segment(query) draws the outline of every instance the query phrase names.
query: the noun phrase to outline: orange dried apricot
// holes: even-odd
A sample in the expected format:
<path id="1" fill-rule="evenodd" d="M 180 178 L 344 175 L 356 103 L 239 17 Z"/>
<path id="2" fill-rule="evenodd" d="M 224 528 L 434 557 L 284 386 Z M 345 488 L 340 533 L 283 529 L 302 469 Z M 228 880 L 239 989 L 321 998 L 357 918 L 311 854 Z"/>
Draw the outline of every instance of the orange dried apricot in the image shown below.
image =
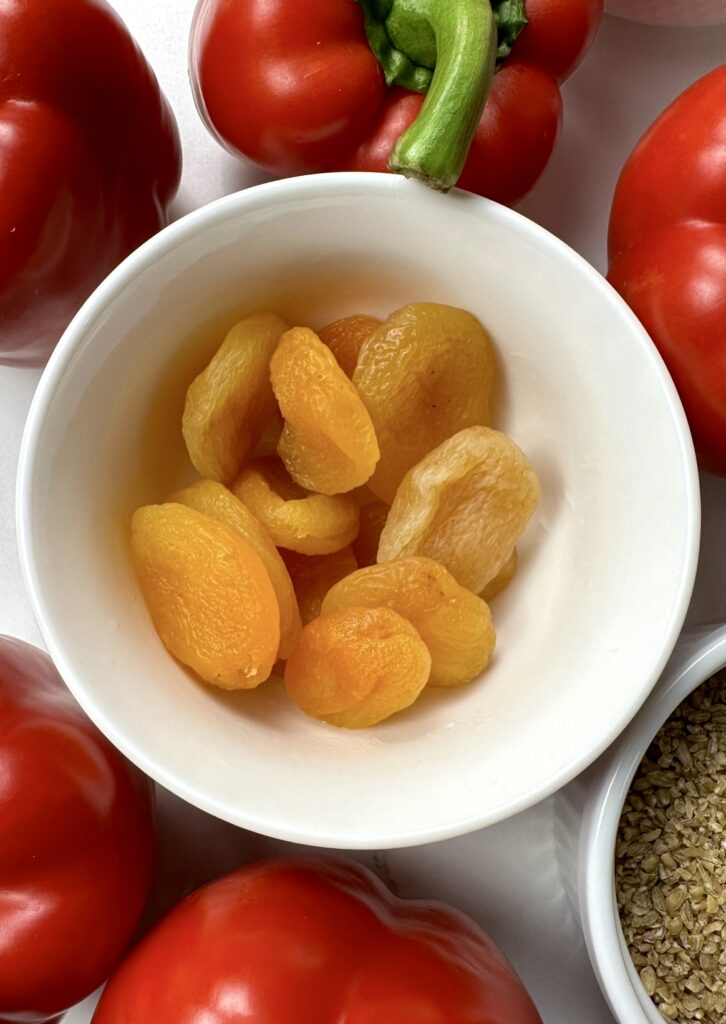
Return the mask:
<path id="1" fill-rule="evenodd" d="M 379 457 L 379 450 L 370 416 L 352 384 L 338 365 L 332 353 L 311 329 L 298 327 L 288 331 L 281 338 L 270 364 L 270 381 L 284 419 L 284 427 L 278 446 L 278 453 L 292 478 L 305 489 L 329 495 L 345 493 L 366 482 L 372 474 Z"/>
<path id="2" fill-rule="evenodd" d="M 484 601 L 489 602 L 506 588 L 513 578 L 516 572 L 518 561 L 518 557 L 516 548 L 514 548 L 509 557 L 505 562 L 495 577 L 488 582 L 483 591 L 479 595 Z"/>
<path id="3" fill-rule="evenodd" d="M 540 487 L 536 472 L 526 456 L 506 434 L 478 425 L 461 431 L 425 456 L 406 476 L 398 489 L 380 538 L 378 561 L 382 562 L 413 555 L 424 555 L 444 564 L 459 583 L 478 594 L 499 573 L 539 502 Z"/>
<path id="4" fill-rule="evenodd" d="M 280 609 L 280 640 L 279 657 L 286 658 L 296 639 L 301 627 L 301 619 L 293 584 L 287 569 L 271 537 L 256 517 L 234 494 L 221 484 L 210 480 L 200 480 L 188 487 L 173 494 L 169 500 L 182 504 L 236 529 L 262 560 L 274 589 Z"/>
<path id="5" fill-rule="evenodd" d="M 333 495 L 313 494 L 296 485 L 287 475 L 278 461 L 270 458 L 255 459 L 247 465 L 232 486 L 232 491 L 252 512 L 267 530 L 276 545 L 309 555 L 329 554 L 350 544 L 357 534 L 359 523 L 359 507 L 354 498 L 345 494 Z"/>
<path id="6" fill-rule="evenodd" d="M 474 316 L 460 309 L 434 303 L 414 303 L 394 312 L 373 333 L 362 346 L 352 380 L 372 418 L 382 456 L 368 485 L 380 499 L 390 503 L 405 473 L 442 441 L 466 427 L 490 423 L 490 397 L 495 374 L 495 359 L 489 334 Z"/>
<path id="7" fill-rule="evenodd" d="M 202 476 L 225 483 L 233 478 L 275 412 L 275 401 L 269 380 L 269 362 L 281 336 L 289 327 L 278 315 L 260 312 L 237 323 L 228 333 L 223 343 L 206 368 L 195 379 L 188 388 L 182 422 L 182 432 L 193 465 Z"/>
<path id="8" fill-rule="evenodd" d="M 285 686 L 290 697 L 306 714 L 340 727 L 357 728 L 373 725 L 412 704 L 426 684 L 430 671 L 431 659 L 426 646 L 411 623 L 390 608 L 359 608 L 355 607 L 319 616 L 304 627 L 285 668 Z"/>
<path id="9" fill-rule="evenodd" d="M 338 364 L 347 376 L 351 378 L 355 369 L 361 347 L 379 325 L 380 320 L 365 314 L 356 314 L 338 320 L 322 329 L 319 333 L 320 340 L 330 348 Z"/>
<path id="10" fill-rule="evenodd" d="M 389 507 L 386 503 L 376 500 L 362 505 L 360 509 L 360 522 L 358 534 L 352 546 L 359 567 L 363 567 L 375 564 L 377 557 L 378 547 L 382 530 L 387 518 Z"/>
<path id="11" fill-rule="evenodd" d="M 279 609 L 275 593 L 262 560 L 236 529 L 177 502 L 138 508 L 132 519 L 131 548 L 133 564 L 156 631 L 169 651 L 181 662 L 194 670 L 203 680 L 226 689 L 252 689 L 269 677 L 280 645 Z"/>
<path id="12" fill-rule="evenodd" d="M 329 555 L 311 556 L 303 555 L 290 551 L 285 553 L 285 562 L 294 587 L 303 624 L 306 624 L 319 615 L 323 599 L 333 585 L 358 569 L 358 564 L 351 548 L 347 546 Z"/>
<path id="13" fill-rule="evenodd" d="M 430 685 L 453 686 L 469 682 L 487 667 L 495 646 L 495 635 L 488 606 L 483 600 L 459 584 L 442 565 L 427 558 L 413 556 L 358 570 L 332 586 L 322 603 L 321 615 L 351 607 L 389 607 L 411 622 L 428 648 L 431 658 Z"/>

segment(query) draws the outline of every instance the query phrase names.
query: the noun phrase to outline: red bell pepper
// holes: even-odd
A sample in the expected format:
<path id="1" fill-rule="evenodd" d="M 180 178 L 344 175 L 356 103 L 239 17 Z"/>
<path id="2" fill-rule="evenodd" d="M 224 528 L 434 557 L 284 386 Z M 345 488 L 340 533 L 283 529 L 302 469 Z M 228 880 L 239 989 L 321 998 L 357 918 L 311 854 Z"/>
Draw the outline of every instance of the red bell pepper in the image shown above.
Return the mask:
<path id="1" fill-rule="evenodd" d="M 518 201 L 534 184 L 548 163 L 562 119 L 559 83 L 574 70 L 590 44 L 602 14 L 603 0 L 358 0 L 200 0 L 192 27 L 191 75 L 198 108 L 207 125 L 225 145 L 278 175 L 335 170 L 395 170 L 444 190 L 455 184 L 506 203 Z"/>
<path id="2" fill-rule="evenodd" d="M 152 792 L 148 781 L 109 744 L 79 709 L 46 655 L 30 645 L 0 636 L 0 1021 L 30 1024 L 51 1019 L 85 997 L 107 978 L 131 937 L 142 911 L 151 884 L 154 854 Z"/>
<path id="3" fill-rule="evenodd" d="M 500 952 L 472 921 L 444 905 L 397 899 L 366 869 L 350 862 L 275 860 L 244 868 L 202 888 L 177 905 L 135 949 L 109 982 L 93 1019 L 93 1024 L 195 1024 L 211 1021 L 239 1024 L 451 1024 L 541 1024 L 540 1018 L 523 985 Z"/>
<path id="4" fill-rule="evenodd" d="M 628 159 L 615 188 L 608 233 L 609 281 L 632 308 L 663 356 L 680 395 L 701 466 L 726 476 L 726 64 L 687 88 L 647 130 Z"/>
<path id="5" fill-rule="evenodd" d="M 98 283 L 124 257 L 165 223 L 167 206 L 177 189 L 180 172 L 180 147 L 175 121 L 151 70 L 121 21 L 103 0 L 0 0 L 0 363 L 42 363 L 78 307 Z"/>
<path id="6" fill-rule="evenodd" d="M 726 476 L 726 64 L 697 81 L 669 106 L 642 137 L 624 167 L 616 187 L 609 225 L 609 279 L 638 316 L 662 354 L 682 399 L 702 467 Z"/>

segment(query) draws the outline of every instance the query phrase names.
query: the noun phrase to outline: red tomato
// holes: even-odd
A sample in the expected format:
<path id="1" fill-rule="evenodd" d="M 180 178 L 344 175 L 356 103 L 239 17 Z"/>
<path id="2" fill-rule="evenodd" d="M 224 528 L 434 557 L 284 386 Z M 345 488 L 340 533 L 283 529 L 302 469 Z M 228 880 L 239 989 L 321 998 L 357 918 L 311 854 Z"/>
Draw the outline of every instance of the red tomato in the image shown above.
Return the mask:
<path id="1" fill-rule="evenodd" d="M 616 187 L 609 228 L 610 281 L 634 310 L 661 352 L 675 383 L 684 406 L 702 466 L 726 476 L 726 65 L 722 65 L 687 89 L 650 127 L 626 162 Z"/>
<path id="2" fill-rule="evenodd" d="M 49 1020 L 89 994 L 107 978 L 129 941 L 143 909 L 152 879 L 154 844 L 151 785 L 102 736 L 79 709 L 46 655 L 30 645 L 0 636 L 0 1021 L 29 1023 Z"/>
<path id="3" fill-rule="evenodd" d="M 490 940 L 469 919 L 444 905 L 396 899 L 367 869 L 338 859 L 319 862 L 277 860 L 246 867 L 198 890 L 177 906 L 139 945 L 110 980 L 93 1019 L 94 1024 L 344 1024 L 541 1024 L 539 1015 L 516 974 Z"/>

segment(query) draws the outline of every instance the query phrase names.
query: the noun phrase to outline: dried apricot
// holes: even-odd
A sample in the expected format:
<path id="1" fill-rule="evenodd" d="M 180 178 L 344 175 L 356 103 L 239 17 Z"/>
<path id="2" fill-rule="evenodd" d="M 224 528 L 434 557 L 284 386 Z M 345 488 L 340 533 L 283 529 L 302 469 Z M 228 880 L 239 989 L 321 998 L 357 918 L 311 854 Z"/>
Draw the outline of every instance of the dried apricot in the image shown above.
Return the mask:
<path id="1" fill-rule="evenodd" d="M 276 545 L 309 555 L 328 554 L 349 545 L 357 534 L 359 523 L 359 507 L 354 498 L 345 494 L 335 495 L 312 494 L 295 484 L 287 475 L 278 460 L 264 458 L 252 460 L 232 485 L 233 492 L 252 512 L 267 530 Z"/>
<path id="2" fill-rule="evenodd" d="M 379 457 L 379 450 L 371 418 L 351 382 L 339 366 L 329 348 L 309 328 L 293 328 L 282 336 L 270 364 L 270 381 L 284 419 L 284 427 L 278 446 L 278 453 L 293 479 L 308 490 L 330 495 L 348 492 L 369 480 Z"/>
<path id="3" fill-rule="evenodd" d="M 285 562 L 294 586 L 303 624 L 306 624 L 319 615 L 323 599 L 333 585 L 359 568 L 351 548 L 347 547 L 328 555 L 312 556 L 303 555 L 290 551 L 285 553 Z"/>
<path id="4" fill-rule="evenodd" d="M 386 503 L 376 500 L 360 506 L 360 522 L 358 534 L 352 545 L 358 566 L 362 567 L 375 564 L 377 557 L 378 547 L 382 530 L 387 518 L 389 507 Z"/>
<path id="5" fill-rule="evenodd" d="M 431 673 L 429 681 L 432 685 L 451 686 L 469 682 L 487 667 L 495 645 L 495 635 L 488 606 L 483 600 L 459 584 L 442 565 L 427 558 L 411 557 L 371 566 L 358 570 L 332 586 L 322 603 L 321 615 L 351 607 L 390 607 L 413 624 L 431 654 Z"/>
<path id="6" fill-rule="evenodd" d="M 426 646 L 411 623 L 390 608 L 350 608 L 318 617 L 304 627 L 286 666 L 285 685 L 288 693 L 306 714 L 340 727 L 355 728 L 373 725 L 412 704 L 425 685 L 430 673 L 431 659 Z"/>
<path id="7" fill-rule="evenodd" d="M 182 431 L 193 466 L 202 476 L 225 483 L 233 478 L 275 412 L 275 401 L 269 380 L 269 362 L 280 338 L 289 326 L 279 317 L 268 313 L 260 313 L 240 321 L 228 333 L 220 348 L 202 373 L 198 375 L 188 388 L 182 422 Z"/>
<path id="8" fill-rule="evenodd" d="M 165 646 L 180 661 L 194 670 L 204 680 L 226 689 L 252 689 L 269 677 L 279 648 L 279 610 L 275 593 L 262 560 L 237 530 L 179 503 L 168 503 L 138 508 L 132 519 L 131 549 L 133 562 L 152 621 Z"/>
<path id="9" fill-rule="evenodd" d="M 259 556 L 267 571 L 278 601 L 280 612 L 280 642 L 279 657 L 286 658 L 292 648 L 301 627 L 301 619 L 293 584 L 287 569 L 271 537 L 256 517 L 234 494 L 221 484 L 210 480 L 200 480 L 171 496 L 170 501 L 180 503 L 236 529 Z"/>
<path id="10" fill-rule="evenodd" d="M 379 498 L 390 503 L 403 476 L 431 450 L 447 438 L 466 427 L 490 423 L 490 398 L 495 372 L 494 353 L 489 335 L 474 316 L 460 309 L 432 303 L 414 303 L 394 313 L 378 327 L 362 346 L 352 380 L 371 416 L 382 455 L 369 484 Z"/>
<path id="11" fill-rule="evenodd" d="M 516 548 L 514 548 L 498 573 L 487 584 L 479 596 L 485 601 L 489 602 L 506 588 L 513 578 L 516 572 L 518 561 L 518 557 Z"/>
<path id="12" fill-rule="evenodd" d="M 340 319 L 322 329 L 319 333 L 320 340 L 329 347 L 339 365 L 350 379 L 355 369 L 361 347 L 379 325 L 380 320 L 365 314 L 358 314 Z"/>
<path id="13" fill-rule="evenodd" d="M 479 426 L 462 430 L 429 453 L 406 475 L 397 492 L 381 535 L 378 556 L 379 563 L 413 555 L 424 555 L 444 564 L 459 583 L 478 594 L 499 573 L 535 509 L 540 495 L 540 485 L 533 466 L 511 438 L 501 432 Z"/>

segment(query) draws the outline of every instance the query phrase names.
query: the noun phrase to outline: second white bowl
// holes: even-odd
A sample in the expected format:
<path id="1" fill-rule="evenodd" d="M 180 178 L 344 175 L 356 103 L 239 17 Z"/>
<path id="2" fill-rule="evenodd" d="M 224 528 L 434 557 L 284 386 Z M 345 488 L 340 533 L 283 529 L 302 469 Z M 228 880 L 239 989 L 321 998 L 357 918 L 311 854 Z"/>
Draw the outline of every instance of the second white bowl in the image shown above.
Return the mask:
<path id="1" fill-rule="evenodd" d="M 621 927 L 616 901 L 614 871 L 614 852 L 622 809 L 633 778 L 654 737 L 673 712 L 695 689 L 726 664 L 726 625 L 701 628 L 684 633 L 661 680 L 641 712 L 614 746 L 593 768 L 587 778 L 576 784 L 584 799 L 580 808 L 573 808 L 572 824 L 580 837 L 574 837 L 577 857 L 565 857 L 565 873 L 570 877 L 591 960 L 603 992 L 618 1024 L 663 1024 L 664 1019 L 647 993 L 632 962 Z M 582 812 L 581 823 L 576 824 L 578 809 Z"/>

